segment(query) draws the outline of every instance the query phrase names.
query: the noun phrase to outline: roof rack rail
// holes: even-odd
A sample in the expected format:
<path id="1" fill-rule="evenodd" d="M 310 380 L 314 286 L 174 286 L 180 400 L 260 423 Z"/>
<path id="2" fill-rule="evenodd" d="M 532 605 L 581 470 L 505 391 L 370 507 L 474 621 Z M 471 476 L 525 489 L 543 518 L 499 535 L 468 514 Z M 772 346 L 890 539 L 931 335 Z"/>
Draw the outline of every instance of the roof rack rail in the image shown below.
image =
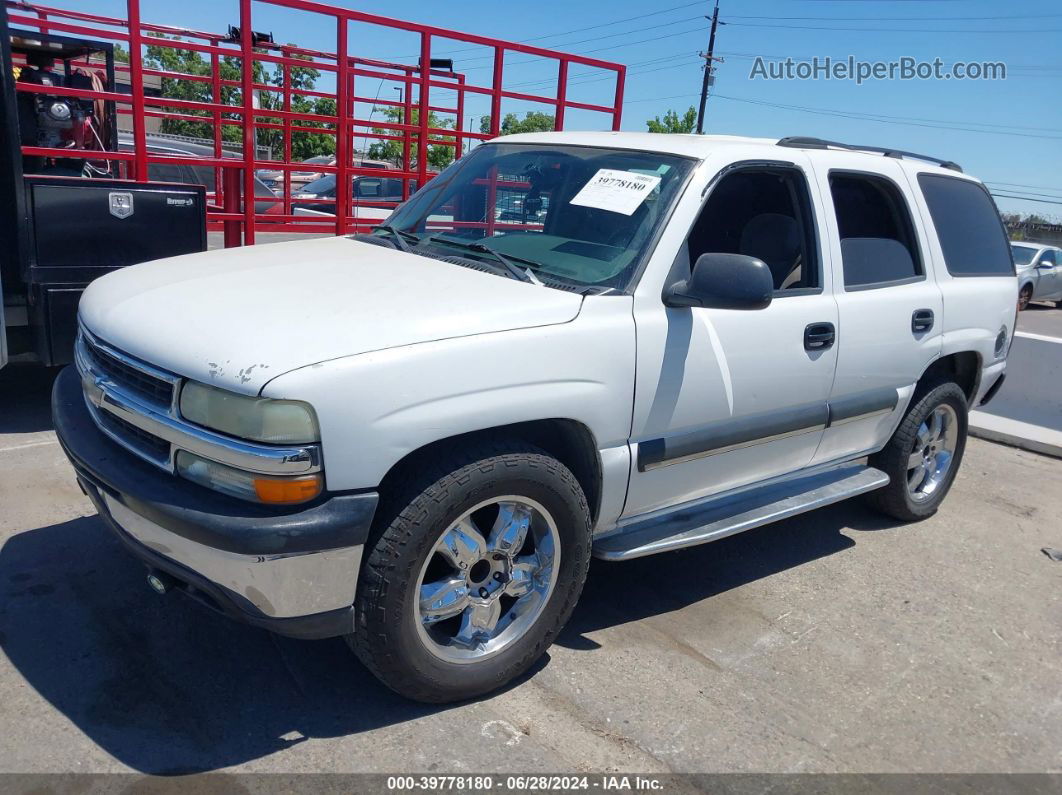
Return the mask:
<path id="1" fill-rule="evenodd" d="M 881 147 L 853 145 L 811 137 L 791 136 L 780 139 L 776 144 L 784 147 L 814 149 L 826 149 L 830 147 L 863 152 L 879 153 L 887 157 L 901 158 L 913 158 L 936 164 L 942 167 L 959 172 L 963 171 L 960 165 L 954 162 L 916 153 L 895 149 Z"/>

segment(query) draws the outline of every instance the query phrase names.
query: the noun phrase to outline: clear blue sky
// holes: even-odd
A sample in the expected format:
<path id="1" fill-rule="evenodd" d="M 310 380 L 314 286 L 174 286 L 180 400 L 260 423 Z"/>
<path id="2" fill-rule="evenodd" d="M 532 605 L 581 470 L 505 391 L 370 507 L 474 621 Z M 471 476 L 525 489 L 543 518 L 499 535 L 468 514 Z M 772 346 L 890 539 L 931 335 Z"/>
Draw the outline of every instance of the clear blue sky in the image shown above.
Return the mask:
<path id="1" fill-rule="evenodd" d="M 707 116 L 709 132 L 763 136 L 806 135 L 913 150 L 957 161 L 968 171 L 991 183 L 994 192 L 1027 196 L 1030 200 L 996 198 L 1001 209 L 1062 217 L 1062 3 L 1052 0 L 723 0 L 715 52 L 723 57 Z M 339 6 L 618 61 L 629 65 L 623 129 L 645 130 L 645 119 L 696 103 L 701 79 L 697 52 L 706 49 L 709 3 L 631 0 L 458 0 L 449 3 L 406 0 L 340 0 Z M 851 81 L 766 81 L 749 79 L 755 55 L 890 60 L 907 55 L 921 60 L 1004 61 L 1009 73 L 1004 81 L 873 81 L 860 86 Z M 215 31 L 238 22 L 237 0 L 142 0 L 143 20 Z M 255 3 L 255 28 L 273 32 L 277 40 L 334 51 L 335 28 L 317 16 Z M 414 63 L 419 46 L 413 35 L 353 25 L 350 32 L 350 53 Z M 515 55 L 523 62 L 506 69 L 507 89 L 551 95 L 555 64 Z M 450 56 L 471 82 L 489 85 L 491 74 L 488 54 L 458 42 L 439 41 L 432 54 Z M 590 102 L 608 101 L 612 83 L 575 67 L 569 97 Z M 125 0 L 51 0 L 45 4 L 117 15 L 124 13 Z M 608 123 L 601 115 L 569 111 L 567 128 L 600 129 Z M 367 79 L 355 89 L 359 96 L 398 98 L 394 86 Z M 550 109 L 507 99 L 502 112 Z M 472 101 L 466 109 L 464 123 L 486 111 L 484 103 Z"/>

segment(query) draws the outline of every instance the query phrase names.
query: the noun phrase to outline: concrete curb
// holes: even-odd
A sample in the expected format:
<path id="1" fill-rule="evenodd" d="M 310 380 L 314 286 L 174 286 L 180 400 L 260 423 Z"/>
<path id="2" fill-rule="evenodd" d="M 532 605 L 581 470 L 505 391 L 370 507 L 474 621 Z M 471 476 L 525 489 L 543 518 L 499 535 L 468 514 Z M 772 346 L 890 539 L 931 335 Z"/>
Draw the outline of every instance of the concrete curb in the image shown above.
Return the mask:
<path id="1" fill-rule="evenodd" d="M 1062 432 L 1047 428 L 978 411 L 972 411 L 969 416 L 969 434 L 975 437 L 1062 459 Z"/>

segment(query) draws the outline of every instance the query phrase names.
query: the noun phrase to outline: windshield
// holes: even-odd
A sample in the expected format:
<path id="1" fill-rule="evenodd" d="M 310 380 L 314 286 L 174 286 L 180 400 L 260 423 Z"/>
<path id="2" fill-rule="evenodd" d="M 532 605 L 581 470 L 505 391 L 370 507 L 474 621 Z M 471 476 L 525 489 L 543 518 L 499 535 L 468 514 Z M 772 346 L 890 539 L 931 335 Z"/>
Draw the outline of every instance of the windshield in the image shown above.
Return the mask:
<path id="1" fill-rule="evenodd" d="M 694 160 L 666 154 L 559 145 L 498 143 L 480 146 L 437 176 L 388 219 L 388 225 L 398 231 L 417 234 L 419 241 L 412 252 L 465 256 L 473 243 L 480 251 L 472 257 L 491 252 L 516 261 L 520 268 L 530 268 L 541 280 L 592 287 L 626 289 L 692 167 Z"/>
<path id="2" fill-rule="evenodd" d="M 304 193 L 319 194 L 326 193 L 334 190 L 335 186 L 336 178 L 335 174 L 330 174 L 324 176 L 305 185 L 300 191 Z"/>
<path id="3" fill-rule="evenodd" d="M 1013 258 L 1016 266 L 1022 266 L 1029 265 L 1033 260 L 1039 249 L 1032 247 L 1020 245 L 1012 245 Z"/>

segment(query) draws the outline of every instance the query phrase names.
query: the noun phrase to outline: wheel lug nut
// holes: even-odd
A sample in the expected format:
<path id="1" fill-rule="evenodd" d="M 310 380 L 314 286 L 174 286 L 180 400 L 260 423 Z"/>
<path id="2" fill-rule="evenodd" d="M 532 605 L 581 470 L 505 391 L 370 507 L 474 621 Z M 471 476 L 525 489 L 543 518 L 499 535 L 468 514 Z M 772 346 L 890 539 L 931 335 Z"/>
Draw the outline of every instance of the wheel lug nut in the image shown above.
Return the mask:
<path id="1" fill-rule="evenodd" d="M 501 572 L 495 572 L 493 576 L 495 580 L 499 582 L 503 580 L 503 576 Z"/>
<path id="2" fill-rule="evenodd" d="M 482 598 L 487 598 L 489 594 L 488 590 L 484 587 L 481 587 L 479 591 L 479 596 Z"/>
<path id="3" fill-rule="evenodd" d="M 493 558 L 493 560 L 498 561 L 500 561 L 504 560 L 504 555 L 501 553 L 494 553 Z"/>

